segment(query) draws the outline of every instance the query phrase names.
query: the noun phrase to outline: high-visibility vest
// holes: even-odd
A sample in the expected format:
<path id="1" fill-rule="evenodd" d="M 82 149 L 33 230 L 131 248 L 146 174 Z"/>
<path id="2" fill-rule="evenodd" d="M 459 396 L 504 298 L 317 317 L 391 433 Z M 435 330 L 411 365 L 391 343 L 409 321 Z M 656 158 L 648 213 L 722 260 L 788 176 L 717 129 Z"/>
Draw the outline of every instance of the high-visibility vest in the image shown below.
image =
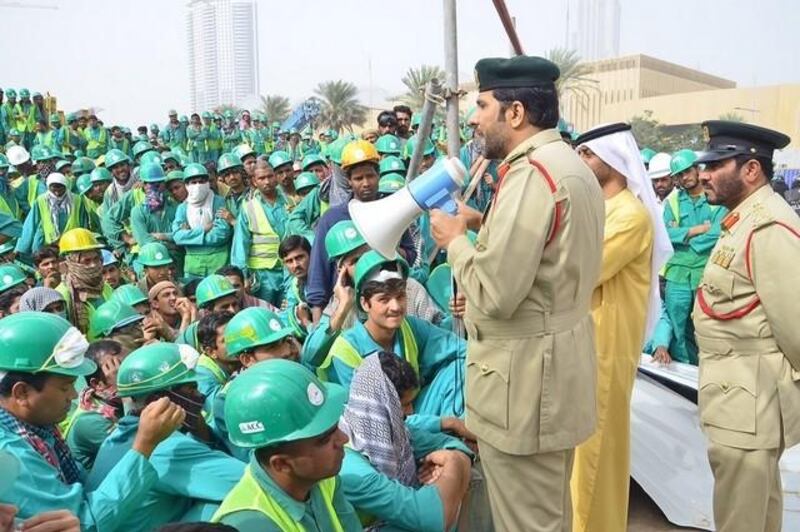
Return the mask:
<path id="1" fill-rule="evenodd" d="M 7 215 L 20 220 L 21 214 L 18 202 L 16 200 L 13 196 L 13 191 L 9 190 L 11 193 L 10 197 L 14 199 L 13 204 L 13 209 L 2 195 L 0 195 L 0 212 Z"/>
<path id="2" fill-rule="evenodd" d="M 41 193 L 40 194 L 39 188 L 40 184 L 43 184 L 37 176 L 38 175 L 31 175 L 25 181 L 27 185 L 28 189 L 26 194 L 27 198 L 28 205 L 32 207 L 34 203 Z"/>
<path id="3" fill-rule="evenodd" d="M 197 362 L 197 365 L 206 369 L 213 375 L 220 385 L 225 384 L 228 379 L 228 377 L 225 373 L 213 359 L 206 355 L 201 354 Z"/>
<path id="4" fill-rule="evenodd" d="M 41 218 L 41 224 L 44 236 L 45 245 L 50 245 L 58 240 L 63 232 L 80 227 L 80 212 L 82 208 L 82 197 L 75 195 L 72 196 L 73 204 L 64 228 L 60 231 L 53 223 L 49 204 L 47 200 L 47 194 L 42 194 L 36 200 Z M 72 194 L 67 191 L 66 194 Z"/>
<path id="5" fill-rule="evenodd" d="M 84 131 L 84 136 L 87 141 L 87 154 L 89 157 L 93 157 L 90 153 L 97 153 L 94 157 L 99 157 L 103 153 L 98 153 L 99 151 L 104 152 L 107 144 L 107 134 L 105 128 L 99 127 L 94 130 L 88 126 Z M 100 131 L 95 135 L 94 131 Z"/>
<path id="6" fill-rule="evenodd" d="M 247 260 L 247 267 L 254 270 L 263 269 L 273 269 L 280 264 L 278 252 L 280 241 L 280 237 L 271 225 L 259 198 L 255 196 L 244 203 L 243 207 L 247 215 L 248 221 L 248 227 L 251 234 L 251 244 Z"/>
<path id="7" fill-rule="evenodd" d="M 135 207 L 144 203 L 146 196 L 146 194 L 143 188 L 132 188 L 133 200 L 133 204 L 131 210 Z M 124 228 L 127 233 L 132 235 L 133 234 L 129 216 L 127 220 L 123 225 Z M 140 246 L 138 242 L 130 248 L 130 254 L 135 254 L 139 252 Z"/>
<path id="8" fill-rule="evenodd" d="M 241 479 L 228 494 L 210 521 L 218 523 L 227 515 L 241 511 L 256 511 L 268 517 L 281 530 L 285 532 L 305 532 L 304 527 L 293 519 L 273 497 L 262 489 L 253 475 L 251 470 L 252 466 L 248 465 Z M 317 483 L 323 498 L 331 526 L 335 532 L 345 532 L 335 510 L 333 500 L 337 481 L 335 476 Z M 318 523 L 323 516 L 315 516 Z"/>
<path id="9" fill-rule="evenodd" d="M 363 361 L 363 357 L 349 341 L 341 334 L 334 342 L 324 360 L 317 370 L 317 374 L 320 379 L 324 381 L 329 381 L 328 371 L 332 364 L 334 357 L 338 359 L 350 368 L 355 369 L 359 367 Z M 410 324 L 407 319 L 403 319 L 400 329 L 405 360 L 411 365 L 419 379 L 419 349 Z"/>

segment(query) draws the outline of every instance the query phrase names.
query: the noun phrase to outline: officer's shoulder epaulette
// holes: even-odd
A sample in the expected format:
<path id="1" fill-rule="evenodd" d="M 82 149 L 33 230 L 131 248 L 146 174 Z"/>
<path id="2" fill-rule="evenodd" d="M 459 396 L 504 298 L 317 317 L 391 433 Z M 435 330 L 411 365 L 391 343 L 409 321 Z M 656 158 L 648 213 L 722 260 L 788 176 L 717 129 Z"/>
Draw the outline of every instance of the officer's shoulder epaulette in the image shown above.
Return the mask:
<path id="1" fill-rule="evenodd" d="M 751 209 L 751 218 L 750 216 L 751 225 L 754 230 L 765 226 L 770 225 L 776 221 L 774 214 L 767 204 L 759 202 L 753 205 Z"/>

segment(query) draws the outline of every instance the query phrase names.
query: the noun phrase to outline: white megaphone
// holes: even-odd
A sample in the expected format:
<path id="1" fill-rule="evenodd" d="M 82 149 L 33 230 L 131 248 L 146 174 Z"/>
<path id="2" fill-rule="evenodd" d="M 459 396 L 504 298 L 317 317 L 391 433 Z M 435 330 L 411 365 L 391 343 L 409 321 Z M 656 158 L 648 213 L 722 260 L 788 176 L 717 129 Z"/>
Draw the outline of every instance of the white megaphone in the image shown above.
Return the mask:
<path id="1" fill-rule="evenodd" d="M 405 230 L 415 218 L 425 211 L 437 208 L 452 214 L 457 213 L 457 206 L 452 196 L 463 187 L 467 170 L 458 158 L 450 157 L 439 160 L 427 171 L 393 194 L 383 199 L 369 202 L 350 201 L 348 209 L 353 222 L 370 247 L 386 258 L 394 258 L 399 243 Z"/>

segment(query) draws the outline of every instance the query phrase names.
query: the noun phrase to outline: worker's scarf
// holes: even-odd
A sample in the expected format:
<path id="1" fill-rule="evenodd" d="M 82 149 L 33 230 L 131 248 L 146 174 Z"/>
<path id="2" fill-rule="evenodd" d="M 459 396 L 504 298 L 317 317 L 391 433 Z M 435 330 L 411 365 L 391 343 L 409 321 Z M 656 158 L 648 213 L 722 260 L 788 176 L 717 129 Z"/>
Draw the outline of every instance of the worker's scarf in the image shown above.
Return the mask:
<path id="1" fill-rule="evenodd" d="M 42 180 L 46 180 L 47 176 L 48 176 L 55 171 L 55 163 L 51 160 L 40 163 L 39 168 L 37 172 L 39 176 Z"/>
<path id="2" fill-rule="evenodd" d="M 660 315 L 661 304 L 659 290 L 658 273 L 673 253 L 673 248 L 663 222 L 663 217 L 650 180 L 644 167 L 639 148 L 630 130 L 613 133 L 583 143 L 602 160 L 626 178 L 628 188 L 641 201 L 648 212 L 653 228 L 654 242 L 651 263 L 651 278 L 649 303 L 644 338 L 650 338 Z"/>
<path id="3" fill-rule="evenodd" d="M 212 221 L 214 216 L 213 207 L 214 194 L 212 194 L 208 183 L 190 184 L 186 186 L 187 190 L 186 208 L 187 222 L 191 229 L 200 228 L 204 227 L 208 222 Z"/>
<path id="4" fill-rule="evenodd" d="M 116 177 L 112 180 L 112 183 L 110 187 L 111 191 L 110 192 L 111 196 L 112 204 L 118 202 L 126 192 L 130 191 L 138 181 L 135 176 L 133 172 L 131 172 L 127 182 L 123 185 L 124 184 L 119 183 Z"/>
<path id="5" fill-rule="evenodd" d="M 165 201 L 165 194 L 159 183 L 144 183 L 145 197 L 145 203 L 146 207 L 149 212 L 158 212 L 163 208 Z"/>
<path id="6" fill-rule="evenodd" d="M 80 470 L 71 453 L 56 427 L 52 426 L 44 427 L 33 426 L 19 419 L 4 409 L 0 407 L 0 425 L 10 432 L 16 434 L 23 439 L 52 466 L 58 470 L 60 478 L 65 484 L 72 484 L 81 481 Z M 52 446 L 48 443 L 48 439 L 54 442 Z"/>
<path id="7" fill-rule="evenodd" d="M 65 262 L 67 271 L 64 281 L 70 292 L 72 304 L 69 317 L 71 322 L 84 333 L 88 331 L 89 319 L 89 303 L 102 296 L 103 282 L 103 276 L 102 265 L 90 266 L 84 265 L 79 262 L 81 252 L 67 254 Z"/>
<path id="8" fill-rule="evenodd" d="M 365 358 L 361 366 L 356 370 L 351 383 L 348 402 L 339 424 L 340 429 L 349 437 L 351 447 L 361 453 L 382 473 L 406 486 L 418 486 L 416 467 L 409 432 L 405 425 L 399 396 L 393 384 L 384 373 L 377 353 Z"/>
<path id="9" fill-rule="evenodd" d="M 46 196 L 50 212 L 52 224 L 56 232 L 56 236 L 60 236 L 60 226 L 59 221 L 63 215 L 65 219 L 68 219 L 73 207 L 72 202 L 72 197 L 70 193 L 65 191 L 61 198 L 48 189 Z"/>
<path id="10" fill-rule="evenodd" d="M 83 410 L 89 412 L 96 412 L 106 419 L 114 423 L 121 417 L 123 410 L 123 405 L 122 400 L 116 392 L 109 393 L 105 392 L 99 392 L 90 387 L 86 387 L 81 393 L 79 400 L 79 407 Z"/>

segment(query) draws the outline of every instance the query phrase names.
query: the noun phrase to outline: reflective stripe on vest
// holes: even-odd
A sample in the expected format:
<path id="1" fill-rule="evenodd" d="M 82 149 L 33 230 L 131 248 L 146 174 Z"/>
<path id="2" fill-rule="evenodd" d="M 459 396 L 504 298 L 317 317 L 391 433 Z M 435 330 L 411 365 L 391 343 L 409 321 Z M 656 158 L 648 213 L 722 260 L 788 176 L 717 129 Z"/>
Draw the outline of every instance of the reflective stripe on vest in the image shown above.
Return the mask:
<path id="1" fill-rule="evenodd" d="M 28 177 L 26 181 L 28 189 L 27 192 L 27 198 L 28 204 L 31 208 L 39 195 L 40 195 L 39 188 L 40 181 L 35 174 Z"/>
<path id="2" fill-rule="evenodd" d="M 57 241 L 63 232 L 80 227 L 80 213 L 82 205 L 82 197 L 73 195 L 72 198 L 72 206 L 67 220 L 65 226 L 62 230 L 54 226 L 50 209 L 46 194 L 42 194 L 37 198 L 37 202 L 41 219 L 41 225 L 43 232 L 45 244 L 49 245 Z M 67 191 L 66 194 L 71 194 Z"/>
<path id="3" fill-rule="evenodd" d="M 353 369 L 359 368 L 363 361 L 363 357 L 349 341 L 341 334 L 333 343 L 326 357 L 317 370 L 318 378 L 324 381 L 329 381 L 328 371 L 332 364 L 334 358 L 338 358 L 344 364 Z M 419 350 L 411 326 L 407 319 L 404 319 L 400 328 L 404 358 L 412 367 L 419 379 Z"/>
<path id="4" fill-rule="evenodd" d="M 207 356 L 208 355 L 201 354 L 198 360 L 197 365 L 206 369 L 212 374 L 220 385 L 224 385 L 228 378 L 226 374 L 213 359 Z"/>
<path id="5" fill-rule="evenodd" d="M 280 262 L 278 255 L 280 240 L 279 236 L 272 227 L 258 197 L 254 197 L 242 204 L 248 219 L 248 227 L 251 234 L 251 244 L 247 260 L 247 266 L 251 269 L 274 269 Z"/>
<path id="6" fill-rule="evenodd" d="M 320 217 L 326 213 L 329 210 L 330 206 L 329 202 L 324 201 L 320 199 Z"/>
<path id="7" fill-rule="evenodd" d="M 20 217 L 20 211 L 18 203 L 15 201 L 13 202 L 16 209 L 12 210 L 10 206 L 4 197 L 0 194 L 0 212 L 9 216 L 19 219 Z M 13 191 L 12 196 L 13 198 Z"/>
<path id="8" fill-rule="evenodd" d="M 268 517 L 281 530 L 285 532 L 305 532 L 304 527 L 293 519 L 269 494 L 264 491 L 253 476 L 250 465 L 248 465 L 242 478 L 227 495 L 219 508 L 213 516 L 211 522 L 218 523 L 226 516 L 239 511 L 256 511 Z M 331 527 L 335 532 L 344 532 L 334 507 L 333 500 L 337 481 L 335 476 L 317 483 L 326 507 Z M 314 516 L 317 523 L 322 524 L 323 516 Z"/>
<path id="9" fill-rule="evenodd" d="M 58 428 L 61 435 L 64 440 L 68 439 L 69 434 L 77 421 L 81 416 L 89 412 L 89 411 L 83 409 L 77 406 L 69 416 L 65 420 L 58 424 Z"/>
<path id="10" fill-rule="evenodd" d="M 143 188 L 132 188 L 133 204 L 131 210 L 136 206 L 143 204 L 146 196 L 145 192 Z M 128 234 L 133 235 L 132 229 L 130 221 L 130 214 L 127 221 L 127 222 L 123 224 L 124 229 Z M 140 249 L 140 245 L 137 243 L 130 247 L 130 253 L 134 254 L 138 253 Z"/>

